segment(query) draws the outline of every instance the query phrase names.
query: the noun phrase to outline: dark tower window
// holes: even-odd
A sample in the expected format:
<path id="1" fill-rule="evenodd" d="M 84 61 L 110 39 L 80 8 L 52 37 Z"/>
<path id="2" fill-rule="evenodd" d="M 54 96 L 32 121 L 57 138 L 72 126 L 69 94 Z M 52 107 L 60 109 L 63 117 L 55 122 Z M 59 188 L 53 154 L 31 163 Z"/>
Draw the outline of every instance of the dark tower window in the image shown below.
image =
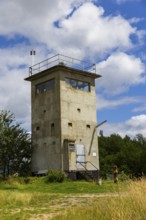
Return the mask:
<path id="1" fill-rule="evenodd" d="M 68 78 L 66 78 L 66 82 L 67 86 L 72 88 L 84 91 L 90 92 L 90 84 L 89 83 L 77 80 Z"/>
<path id="2" fill-rule="evenodd" d="M 55 87 L 55 81 L 56 80 L 52 79 L 51 80 L 44 82 L 40 84 L 36 85 L 36 92 L 37 94 L 40 93 L 46 92 L 47 90 L 52 89 Z"/>
<path id="3" fill-rule="evenodd" d="M 88 128 L 90 128 L 90 125 L 88 124 L 85 126 Z"/>

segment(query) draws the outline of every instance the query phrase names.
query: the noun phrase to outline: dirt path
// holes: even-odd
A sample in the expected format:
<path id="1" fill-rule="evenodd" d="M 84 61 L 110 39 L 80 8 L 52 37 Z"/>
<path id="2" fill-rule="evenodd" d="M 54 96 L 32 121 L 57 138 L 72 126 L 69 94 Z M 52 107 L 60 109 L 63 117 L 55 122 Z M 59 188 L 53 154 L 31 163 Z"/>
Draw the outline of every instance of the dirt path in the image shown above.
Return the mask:
<path id="1" fill-rule="evenodd" d="M 98 199 L 96 198 L 112 197 L 123 196 L 128 194 L 126 193 L 98 193 L 96 194 L 77 194 L 67 195 L 53 201 L 53 204 L 49 205 L 46 204 L 44 212 L 46 213 L 42 214 L 33 214 L 31 218 L 28 219 L 31 220 L 50 220 L 54 217 L 61 214 L 64 214 L 71 208 L 77 207 L 79 205 L 84 207 L 85 206 L 89 205 L 94 201 Z"/>

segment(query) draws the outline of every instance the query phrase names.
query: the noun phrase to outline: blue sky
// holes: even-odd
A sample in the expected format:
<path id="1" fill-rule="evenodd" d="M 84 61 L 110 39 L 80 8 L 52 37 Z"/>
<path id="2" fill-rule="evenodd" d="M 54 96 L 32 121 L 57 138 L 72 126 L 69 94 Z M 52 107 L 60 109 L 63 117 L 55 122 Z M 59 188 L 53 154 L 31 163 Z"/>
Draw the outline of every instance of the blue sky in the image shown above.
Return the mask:
<path id="1" fill-rule="evenodd" d="M 4 109 L 12 111 L 15 115 L 17 121 L 22 123 L 22 126 L 29 131 L 31 122 L 30 101 L 30 84 L 23 79 L 28 76 L 28 68 L 31 64 L 30 49 L 36 49 L 35 63 L 39 62 L 55 54 L 59 53 L 79 59 L 93 61 L 96 65 L 97 73 L 102 75 L 102 78 L 96 80 L 97 108 L 97 119 L 99 123 L 103 120 L 107 119 L 107 123 L 101 127 L 105 136 L 113 133 L 117 133 L 123 136 L 127 134 L 133 137 L 137 134 L 140 133 L 146 136 L 146 12 L 146 0 L 55 0 L 51 1 L 47 0 L 1 0 L 0 5 L 0 109 Z"/>

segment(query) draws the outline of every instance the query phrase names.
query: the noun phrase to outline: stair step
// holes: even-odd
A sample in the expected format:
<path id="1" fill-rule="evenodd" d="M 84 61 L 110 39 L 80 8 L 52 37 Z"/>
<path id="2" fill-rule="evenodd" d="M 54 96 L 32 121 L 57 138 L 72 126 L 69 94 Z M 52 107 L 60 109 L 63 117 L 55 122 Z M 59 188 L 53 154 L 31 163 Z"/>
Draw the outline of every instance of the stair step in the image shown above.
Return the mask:
<path id="1" fill-rule="evenodd" d="M 98 171 L 91 171 L 88 170 L 84 171 L 80 171 L 76 172 L 79 174 L 77 175 L 79 179 L 82 179 L 83 178 L 87 180 L 98 180 Z"/>

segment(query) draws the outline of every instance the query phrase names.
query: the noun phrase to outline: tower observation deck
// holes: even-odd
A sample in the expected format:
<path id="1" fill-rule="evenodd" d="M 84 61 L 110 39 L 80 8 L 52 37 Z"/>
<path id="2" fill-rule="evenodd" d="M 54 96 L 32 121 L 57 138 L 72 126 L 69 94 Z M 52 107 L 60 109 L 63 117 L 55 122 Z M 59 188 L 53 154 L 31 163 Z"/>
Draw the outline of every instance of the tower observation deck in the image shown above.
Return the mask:
<path id="1" fill-rule="evenodd" d="M 96 73 L 96 65 L 92 63 L 84 61 L 74 58 L 60 54 L 57 54 L 34 65 L 30 67 L 29 68 L 29 76 L 30 76 L 34 75 L 38 73 L 46 70 L 57 65 L 62 65 L 71 68 L 79 70 L 84 71 L 91 73 Z"/>

